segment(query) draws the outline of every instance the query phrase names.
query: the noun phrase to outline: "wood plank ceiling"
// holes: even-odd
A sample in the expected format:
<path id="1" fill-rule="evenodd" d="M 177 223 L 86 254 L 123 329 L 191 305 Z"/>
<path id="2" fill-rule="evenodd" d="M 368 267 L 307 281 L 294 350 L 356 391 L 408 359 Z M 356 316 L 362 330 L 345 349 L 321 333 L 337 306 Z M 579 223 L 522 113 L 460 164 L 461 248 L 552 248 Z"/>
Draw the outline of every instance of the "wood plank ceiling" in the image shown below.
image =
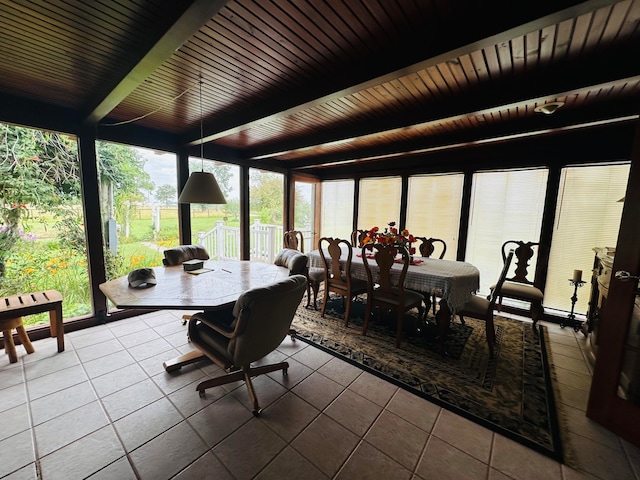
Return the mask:
<path id="1" fill-rule="evenodd" d="M 276 166 L 319 175 L 351 165 L 362 170 L 394 165 L 413 157 L 428 162 L 430 153 L 514 137 L 636 121 L 640 96 L 640 0 L 540 1 L 521 6 L 507 0 L 480 2 L 469 0 L 249 0 L 219 1 L 109 0 L 17 0 L 0 4 L 0 111 L 0 120 L 53 129 L 95 128 L 99 139 L 159 138 L 199 153 L 201 92 L 207 157 L 258 166 Z M 552 117 L 535 113 L 535 107 L 558 100 L 565 105 Z"/>

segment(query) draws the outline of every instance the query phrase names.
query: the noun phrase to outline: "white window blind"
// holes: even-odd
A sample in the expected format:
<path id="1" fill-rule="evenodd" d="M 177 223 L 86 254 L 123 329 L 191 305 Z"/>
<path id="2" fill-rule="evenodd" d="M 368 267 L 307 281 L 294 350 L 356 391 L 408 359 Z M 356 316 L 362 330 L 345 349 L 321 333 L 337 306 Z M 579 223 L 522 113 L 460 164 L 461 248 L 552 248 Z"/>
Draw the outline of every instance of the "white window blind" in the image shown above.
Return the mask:
<path id="1" fill-rule="evenodd" d="M 457 249 L 464 174 L 459 174 L 447 175 L 414 176 L 409 178 L 408 195 L 407 229 L 415 236 L 421 236 L 439 238 L 445 241 L 447 249 L 444 259 L 455 260 Z"/>
<path id="2" fill-rule="evenodd" d="M 480 294 L 489 295 L 490 286 L 496 282 L 502 268 L 501 245 L 508 240 L 518 240 L 535 242 L 539 241 L 548 173 L 546 169 L 484 172 L 474 174 L 473 181 L 469 230 L 465 260 L 478 268 L 480 272 Z M 530 272 L 534 273 L 536 257 L 533 257 Z M 513 264 L 511 270 L 516 269 Z"/>
<path id="3" fill-rule="evenodd" d="M 352 230 L 353 218 L 354 196 L 354 180 L 344 180 L 342 181 L 326 181 L 322 183 L 321 190 L 322 191 L 320 231 L 320 237 L 335 237 L 350 240 Z"/>
<path id="4" fill-rule="evenodd" d="M 400 177 L 387 177 L 383 178 L 376 178 L 364 179 L 360 181 L 358 218 L 357 225 L 359 229 L 367 229 L 377 226 L 383 229 L 388 223 L 393 221 L 397 224 L 399 220 L 402 182 Z"/>
<path id="5" fill-rule="evenodd" d="M 568 281 L 572 276 L 574 268 L 583 271 L 583 281 L 590 282 L 594 258 L 593 247 L 615 247 L 617 239 L 623 204 L 619 200 L 625 195 L 630 165 L 609 165 L 587 166 L 565 168 L 562 172 L 545 291 L 544 306 L 570 312 L 573 290 Z M 587 314 L 590 286 L 588 282 L 584 287 L 578 289 L 575 313 Z"/>

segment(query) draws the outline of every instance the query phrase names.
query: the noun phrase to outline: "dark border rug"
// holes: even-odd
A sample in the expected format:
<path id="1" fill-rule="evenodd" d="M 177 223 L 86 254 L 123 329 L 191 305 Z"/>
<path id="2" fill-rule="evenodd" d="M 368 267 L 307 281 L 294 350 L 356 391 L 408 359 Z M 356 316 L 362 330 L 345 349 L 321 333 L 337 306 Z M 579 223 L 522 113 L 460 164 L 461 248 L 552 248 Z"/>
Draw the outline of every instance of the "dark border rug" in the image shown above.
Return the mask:
<path id="1" fill-rule="evenodd" d="M 341 298 L 331 298 L 324 319 L 320 315 L 320 311 L 299 307 L 292 325 L 300 339 L 481 425 L 561 462 L 563 455 L 552 380 L 547 356 L 548 340 L 546 328 L 540 325 L 535 332 L 531 324 L 496 316 L 496 345 L 494 359 L 489 358 L 484 331 L 484 322 L 468 318 L 464 326 L 457 318 L 452 324 L 446 342 L 447 357 L 442 355 L 435 337 L 435 323 L 432 319 L 426 326 L 419 323 L 415 312 L 406 315 L 402 346 L 395 348 L 395 315 L 374 314 L 367 335 L 361 335 L 364 312 L 364 302 L 358 298 L 352 307 L 348 328 L 344 327 L 344 312 Z"/>

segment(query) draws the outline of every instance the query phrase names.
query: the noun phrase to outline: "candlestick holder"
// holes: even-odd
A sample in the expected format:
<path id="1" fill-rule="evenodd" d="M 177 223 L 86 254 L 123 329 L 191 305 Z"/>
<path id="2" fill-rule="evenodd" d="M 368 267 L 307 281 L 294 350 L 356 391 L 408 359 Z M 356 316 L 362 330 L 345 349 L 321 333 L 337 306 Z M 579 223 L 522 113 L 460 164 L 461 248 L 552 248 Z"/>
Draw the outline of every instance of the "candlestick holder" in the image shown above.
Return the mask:
<path id="1" fill-rule="evenodd" d="M 566 326 L 573 328 L 575 332 L 580 330 L 584 322 L 576 319 L 574 313 L 575 305 L 578 299 L 577 294 L 577 289 L 581 287 L 587 283 L 581 280 L 577 281 L 573 279 L 568 279 L 570 285 L 574 287 L 574 291 L 571 299 L 572 305 L 570 314 L 568 315 L 568 319 L 560 322 L 560 327 L 563 328 Z"/>

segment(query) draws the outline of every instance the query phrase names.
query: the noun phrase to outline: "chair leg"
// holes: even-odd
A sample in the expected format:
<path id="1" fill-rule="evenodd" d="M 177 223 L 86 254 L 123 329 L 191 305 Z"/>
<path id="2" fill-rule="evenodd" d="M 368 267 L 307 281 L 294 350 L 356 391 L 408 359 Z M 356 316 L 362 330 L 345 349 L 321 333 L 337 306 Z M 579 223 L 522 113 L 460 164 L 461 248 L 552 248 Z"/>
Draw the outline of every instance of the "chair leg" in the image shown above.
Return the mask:
<path id="1" fill-rule="evenodd" d="M 321 282 L 314 281 L 312 285 L 313 294 L 314 310 L 317 310 L 317 296 L 319 291 L 320 283 Z"/>
<path id="2" fill-rule="evenodd" d="M 400 347 L 402 336 L 404 311 L 400 308 L 398 309 L 397 322 L 396 347 L 396 348 Z"/>
<path id="3" fill-rule="evenodd" d="M 321 317 L 324 317 L 325 313 L 325 311 L 329 298 L 329 289 L 327 288 L 325 288 L 324 297 L 322 306 L 321 311 Z"/>
<path id="4" fill-rule="evenodd" d="M 351 306 L 352 302 L 352 298 L 350 297 L 343 297 L 344 302 L 346 302 L 345 307 L 345 328 L 346 326 L 347 328 L 349 319 Z"/>

